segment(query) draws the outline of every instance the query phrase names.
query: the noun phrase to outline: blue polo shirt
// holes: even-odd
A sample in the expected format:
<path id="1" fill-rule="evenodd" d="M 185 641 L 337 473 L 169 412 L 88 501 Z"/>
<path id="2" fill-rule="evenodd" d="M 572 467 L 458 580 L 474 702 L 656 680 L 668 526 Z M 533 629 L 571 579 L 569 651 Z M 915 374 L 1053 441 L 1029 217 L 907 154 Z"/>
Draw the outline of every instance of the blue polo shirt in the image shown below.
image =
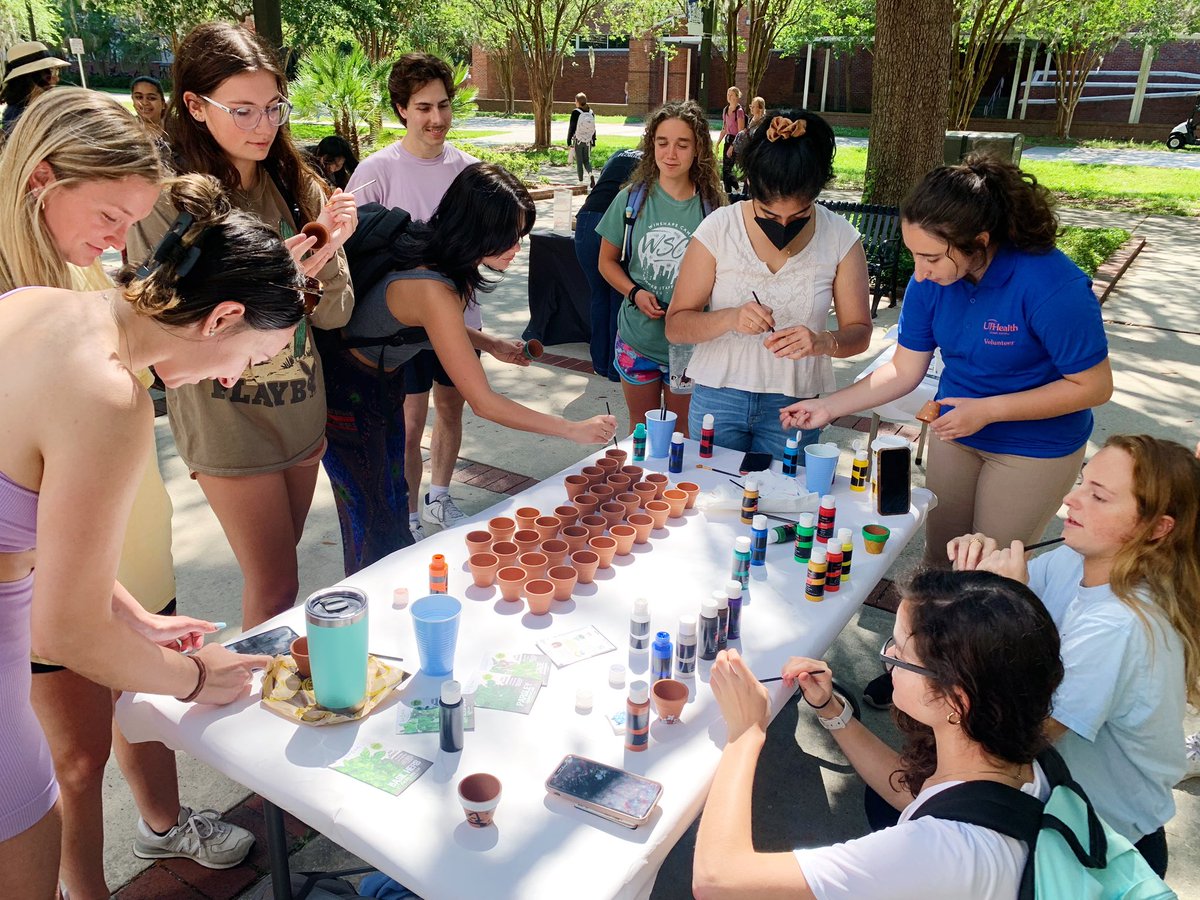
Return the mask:
<path id="1" fill-rule="evenodd" d="M 947 286 L 911 280 L 906 290 L 899 322 L 899 344 L 911 350 L 926 353 L 940 347 L 944 366 L 937 397 L 987 397 L 1030 390 L 1089 369 L 1107 358 L 1108 349 L 1099 306 L 1092 292 L 1090 278 L 1058 249 L 1040 255 L 1002 246 L 977 285 L 963 279 Z M 982 451 L 1050 459 L 1071 454 L 1086 442 L 1093 428 L 1092 410 L 1084 410 L 1049 419 L 995 422 L 958 442 Z"/>

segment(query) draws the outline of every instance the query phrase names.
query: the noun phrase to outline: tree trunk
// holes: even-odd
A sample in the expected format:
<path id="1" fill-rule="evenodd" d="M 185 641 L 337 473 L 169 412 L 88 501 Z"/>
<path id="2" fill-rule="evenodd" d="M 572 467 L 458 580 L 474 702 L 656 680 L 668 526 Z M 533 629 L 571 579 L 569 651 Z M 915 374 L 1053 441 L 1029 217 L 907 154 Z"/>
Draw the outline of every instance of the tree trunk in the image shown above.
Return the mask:
<path id="1" fill-rule="evenodd" d="M 953 0 L 876 0 L 876 23 L 871 128 L 866 171 L 864 202 L 894 206 L 934 167 L 941 163 L 947 118 L 950 66 L 950 42 L 954 11 Z"/>
<path id="2" fill-rule="evenodd" d="M 529 77 L 530 94 L 534 117 L 534 149 L 549 149 L 550 143 L 555 77 L 556 60 L 543 60 L 545 67 L 544 71 L 534 66 L 530 66 Z"/>
<path id="3" fill-rule="evenodd" d="M 736 74 L 739 50 L 738 45 L 738 11 L 740 7 L 740 0 L 726 0 L 724 21 L 725 47 L 723 54 L 726 76 L 726 85 L 727 89 L 736 85 Z"/>
<path id="4" fill-rule="evenodd" d="M 1001 47 L 1025 11 L 1025 0 L 983 0 L 975 9 L 966 43 L 960 50 L 962 29 L 967 25 L 965 18 L 969 13 L 969 6 L 959 0 L 952 40 L 952 72 L 950 92 L 950 128 L 957 130 L 965 129 L 985 83 L 993 69 Z"/>

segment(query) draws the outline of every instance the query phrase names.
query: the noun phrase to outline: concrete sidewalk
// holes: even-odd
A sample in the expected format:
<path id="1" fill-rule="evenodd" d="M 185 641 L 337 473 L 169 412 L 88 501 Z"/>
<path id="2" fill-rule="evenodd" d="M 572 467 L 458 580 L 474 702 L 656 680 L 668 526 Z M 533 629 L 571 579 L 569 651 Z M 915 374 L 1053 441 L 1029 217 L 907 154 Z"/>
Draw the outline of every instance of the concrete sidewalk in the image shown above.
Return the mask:
<path id="1" fill-rule="evenodd" d="M 1195 281 L 1195 223 L 1187 219 L 1133 217 L 1116 213 L 1066 211 L 1063 218 L 1070 223 L 1118 225 L 1144 234 L 1150 242 L 1104 305 L 1117 388 L 1113 401 L 1098 411 L 1093 450 L 1111 433 L 1147 432 L 1193 445 L 1200 437 L 1195 390 L 1200 383 L 1200 326 L 1189 286 Z M 792 703 L 773 724 L 755 787 L 755 837 L 760 849 L 782 850 L 850 838 L 867 830 L 861 808 L 861 784 L 826 733 Z M 159 458 L 175 507 L 173 530 L 180 608 L 189 614 L 232 623 L 223 638 L 239 631 L 241 581 L 235 561 L 218 523 L 177 455 L 164 417 L 157 421 Z M 180 860 L 148 866 L 130 853 L 137 813 L 119 771 L 110 763 L 105 786 L 106 867 L 112 887 L 128 884 L 119 897 L 237 897 L 244 894 L 266 869 L 265 847 L 257 847 L 246 866 L 213 873 Z M 498 501 L 502 490 L 517 490 L 523 477 L 543 479 L 584 455 L 575 445 L 501 428 L 466 413 L 462 457 L 465 461 L 454 492 L 465 512 L 475 513 Z M 566 360 L 519 369 L 483 358 L 494 387 L 538 410 L 580 418 L 603 412 L 606 398 L 621 416 L 620 386 L 591 374 L 586 362 L 570 369 L 571 360 L 587 360 L 587 346 L 572 344 L 550 348 Z M 330 487 L 322 471 L 300 551 L 301 596 L 340 579 L 342 555 Z M 891 615 L 865 606 L 833 645 L 828 658 L 841 683 L 859 689 L 878 673 L 877 652 L 891 626 Z M 1171 857 L 1170 881 L 1181 897 L 1200 900 L 1200 779 L 1175 792 L 1179 812 L 1168 828 Z M 232 811 L 233 820 L 261 831 L 261 815 L 245 789 L 186 756 L 179 756 L 184 803 Z M 527 256 L 518 257 L 501 287 L 484 299 L 488 330 L 517 337 L 527 322 Z M 356 862 L 328 840 L 293 822 L 293 870 L 346 867 Z M 694 829 L 675 848 L 660 871 L 654 898 L 690 898 L 690 871 Z M 881 335 L 897 319 L 897 310 L 881 308 L 872 348 L 857 359 L 835 363 L 838 384 L 843 385 L 882 349 Z M 897 577 L 920 556 L 919 535 L 888 576 Z M 865 710 L 866 722 L 880 733 L 892 733 L 888 714 Z M 829 437 L 846 447 L 855 435 L 835 426 Z M 550 203 L 538 204 L 542 223 L 550 221 Z"/>

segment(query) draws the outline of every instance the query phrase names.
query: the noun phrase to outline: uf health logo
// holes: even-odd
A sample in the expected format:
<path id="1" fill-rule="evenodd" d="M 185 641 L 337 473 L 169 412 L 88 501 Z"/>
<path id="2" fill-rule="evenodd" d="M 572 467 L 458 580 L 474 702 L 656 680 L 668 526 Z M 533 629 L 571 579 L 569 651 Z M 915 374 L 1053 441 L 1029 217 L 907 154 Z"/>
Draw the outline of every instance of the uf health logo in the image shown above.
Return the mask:
<path id="1" fill-rule="evenodd" d="M 638 244 L 637 254 L 646 278 L 654 283 L 661 289 L 669 289 L 676 277 L 690 238 L 688 234 L 681 229 L 672 225 L 660 224 L 649 230 Z"/>
<path id="2" fill-rule="evenodd" d="M 1008 324 L 1001 323 L 995 319 L 988 319 L 983 323 L 984 337 L 984 344 L 989 346 L 1006 347 L 1014 346 L 1016 342 L 1013 339 L 1020 330 L 1018 325 L 1014 323 Z"/>

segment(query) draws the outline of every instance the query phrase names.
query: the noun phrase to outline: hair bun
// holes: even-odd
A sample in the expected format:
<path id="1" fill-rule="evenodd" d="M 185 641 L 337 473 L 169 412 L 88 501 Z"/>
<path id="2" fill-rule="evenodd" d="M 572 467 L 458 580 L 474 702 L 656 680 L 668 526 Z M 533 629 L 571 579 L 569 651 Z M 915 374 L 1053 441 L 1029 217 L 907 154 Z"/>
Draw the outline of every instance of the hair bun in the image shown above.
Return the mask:
<path id="1" fill-rule="evenodd" d="M 233 208 L 226 192 L 219 181 L 211 175 L 187 174 L 171 179 L 168 183 L 168 192 L 172 203 L 178 211 L 190 214 L 195 221 L 184 236 L 185 245 L 190 243 L 198 233 L 211 226 L 218 224 L 228 217 Z"/>

